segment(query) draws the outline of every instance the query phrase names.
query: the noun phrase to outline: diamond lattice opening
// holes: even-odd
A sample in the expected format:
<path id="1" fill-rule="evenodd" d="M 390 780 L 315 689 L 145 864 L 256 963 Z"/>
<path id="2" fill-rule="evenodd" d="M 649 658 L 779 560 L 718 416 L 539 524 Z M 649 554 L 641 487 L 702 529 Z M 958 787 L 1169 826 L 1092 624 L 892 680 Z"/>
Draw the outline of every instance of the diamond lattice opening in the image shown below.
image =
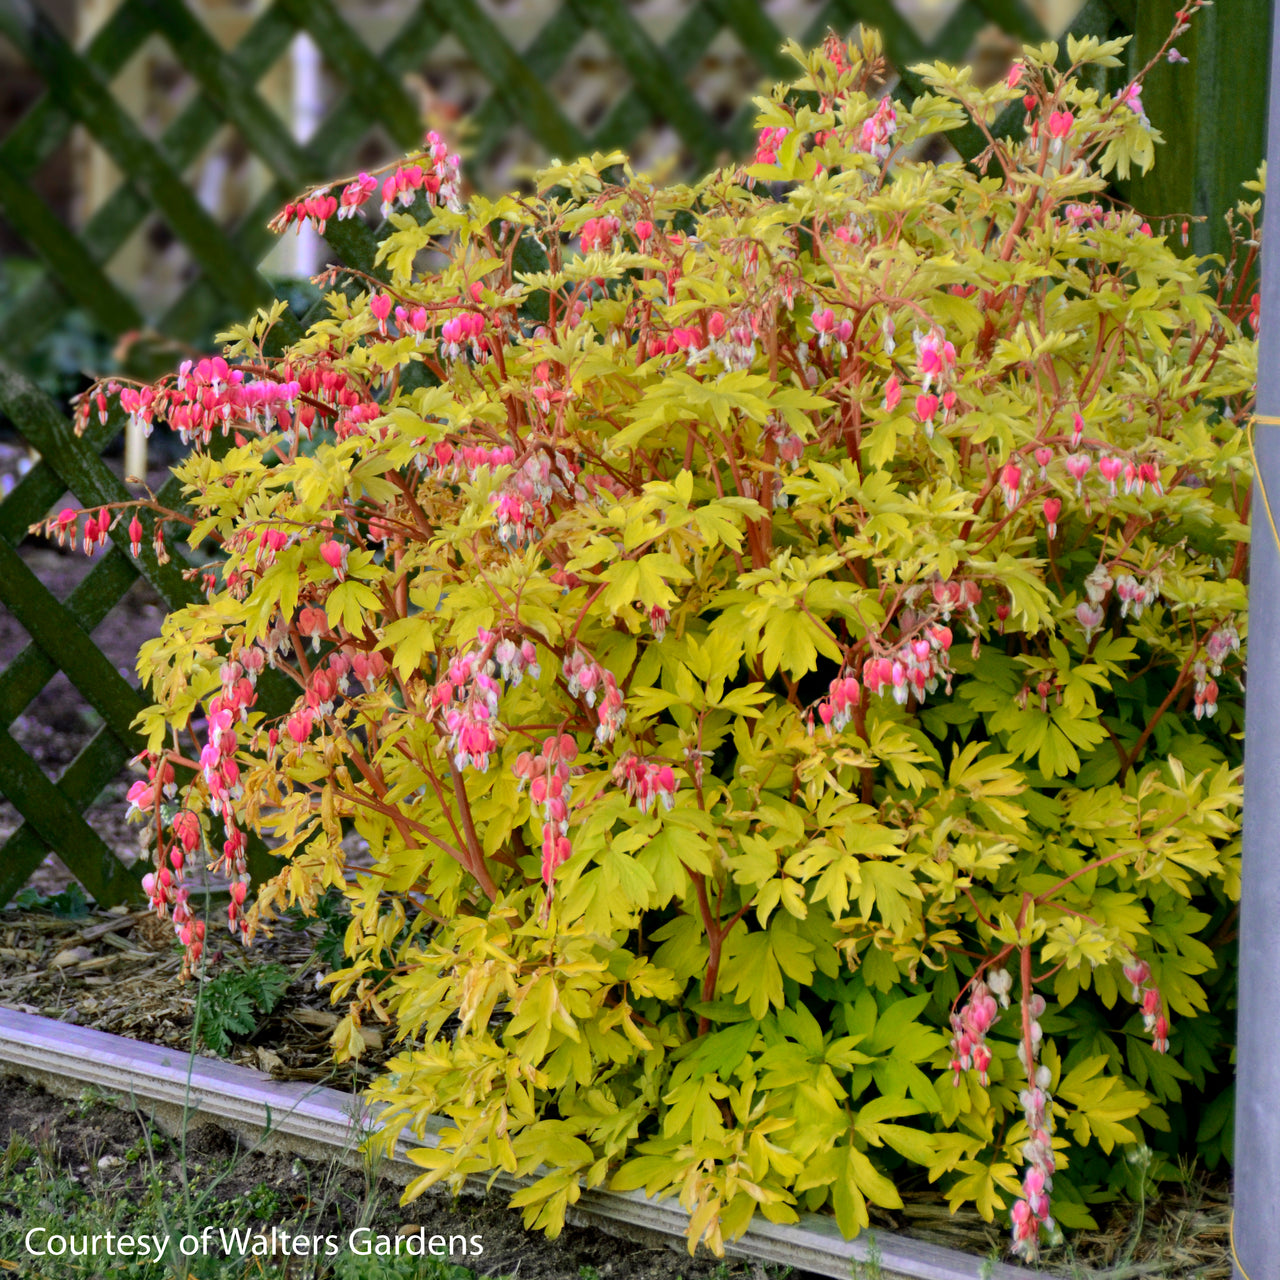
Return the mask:
<path id="1" fill-rule="evenodd" d="M 763 8 L 766 15 L 778 29 L 784 38 L 791 38 L 804 42 L 820 19 L 826 6 L 824 0 L 764 0 Z M 821 39 L 820 32 L 813 38 Z"/>
<path id="2" fill-rule="evenodd" d="M 1051 38 L 1059 39 L 1075 21 L 1086 5 L 1087 0 L 1029 0 L 1029 7 L 1042 24 Z"/>
<path id="3" fill-rule="evenodd" d="M 741 107 L 760 86 L 761 70 L 755 59 L 743 46 L 734 32 L 727 28 L 719 32 L 684 78 L 694 97 L 721 130 L 725 130 Z"/>
<path id="4" fill-rule="evenodd" d="M 151 213 L 112 256 L 107 266 L 107 273 L 122 291 L 134 298 L 140 311 L 148 318 L 158 317 L 168 310 L 198 273 L 188 251 L 159 214 Z"/>
<path id="5" fill-rule="evenodd" d="M 113 100 L 150 140 L 156 142 L 196 95 L 197 86 L 169 45 L 157 36 L 140 45 L 112 80 L 110 86 Z"/>
<path id="6" fill-rule="evenodd" d="M 592 30 L 584 34 L 556 73 L 546 83 L 549 95 L 560 107 L 565 116 L 589 136 L 596 132 L 618 101 L 625 96 L 631 85 L 630 78 L 621 66 L 617 56 L 598 32 Z"/>
<path id="7" fill-rule="evenodd" d="M 966 0 L 895 0 L 894 8 L 926 46 L 931 46 L 941 36 L 949 21 Z"/>

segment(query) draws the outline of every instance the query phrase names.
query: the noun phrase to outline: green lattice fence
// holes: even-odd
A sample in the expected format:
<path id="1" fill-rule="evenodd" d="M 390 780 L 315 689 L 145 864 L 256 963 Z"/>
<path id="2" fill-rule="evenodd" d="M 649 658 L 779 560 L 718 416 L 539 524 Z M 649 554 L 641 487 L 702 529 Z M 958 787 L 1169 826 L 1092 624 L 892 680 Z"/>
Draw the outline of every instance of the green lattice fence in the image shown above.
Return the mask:
<path id="1" fill-rule="evenodd" d="M 418 105 L 403 81 L 447 34 L 454 36 L 491 88 L 473 116 L 472 159 L 482 164 L 518 124 L 550 155 L 624 147 L 655 120 L 674 130 L 691 162 L 701 167 L 749 145 L 750 106 L 723 124 L 700 102 L 685 78 L 718 35 L 728 28 L 765 77 L 785 73 L 781 34 L 757 0 L 696 0 L 664 44 L 656 43 L 622 0 L 565 0 L 527 46 L 517 50 L 479 0 L 428 0 L 406 5 L 403 26 L 384 51 L 374 53 L 331 0 L 270 0 L 232 50 L 225 49 L 180 0 L 124 0 L 83 50 L 76 50 L 33 0 L 0 0 L 0 30 L 44 83 L 46 93 L 0 143 L 0 218 L 40 257 L 45 273 L 0 325 L 0 409 L 42 458 L 0 505 L 0 600 L 31 636 L 29 644 L 0 675 L 0 788 L 25 822 L 0 848 L 0 904 L 8 901 L 50 849 L 56 851 L 95 899 L 108 904 L 137 892 L 137 880 L 86 822 L 82 813 L 140 745 L 129 727 L 141 697 L 94 645 L 90 634 L 141 574 L 171 607 L 194 595 L 178 563 L 160 566 L 148 547 L 135 560 L 121 535 L 66 600 L 59 601 L 40 583 L 16 551 L 27 529 L 68 489 L 86 507 L 124 499 L 128 492 L 100 456 L 122 426 L 114 419 L 77 439 L 59 409 L 20 372 L 23 359 L 72 307 L 80 309 L 109 337 L 148 326 L 172 339 L 205 346 L 222 318 L 249 313 L 275 296 L 259 265 L 273 244 L 265 222 L 291 194 L 340 170 L 375 122 L 402 149 L 414 148 L 423 133 Z M 1262 155 L 1269 6 L 1265 0 L 1219 0 L 1182 47 L 1192 68 L 1157 68 L 1146 95 L 1150 115 L 1166 124 L 1173 141 L 1157 174 L 1129 191 L 1144 210 L 1221 213 Z M 1020 0 L 963 0 L 929 42 L 886 0 L 827 0 L 804 35 L 811 42 L 861 21 L 880 28 L 898 68 L 935 56 L 959 62 L 989 22 L 1020 39 L 1042 38 L 1042 27 Z M 57 671 L 64 671 L 104 722 L 91 741 L 55 782 L 27 755 L 8 730 Z M 260 91 L 260 82 L 301 30 L 307 32 L 344 88 L 309 145 L 298 144 Z M 79 232 L 73 232 L 38 194 L 33 178 L 79 124 L 124 175 L 118 187 Z M 195 280 L 161 314 L 151 315 L 108 274 L 107 265 L 140 226 L 158 213 L 198 269 Z M 239 225 L 226 228 L 202 206 L 184 175 L 225 125 L 266 165 L 274 179 Z M 151 139 L 111 93 L 110 82 L 151 37 L 161 36 L 199 91 L 159 137 Z M 631 84 L 590 132 L 574 123 L 548 86 L 589 27 L 608 45 Z M 1137 66 L 1170 28 L 1174 0 L 1087 0 L 1072 25 L 1076 33 L 1135 34 L 1130 63 Z M 374 237 L 368 226 L 331 222 L 325 239 L 337 259 L 369 269 Z M 1197 228 L 1196 248 L 1203 252 L 1222 242 L 1216 223 Z M 977 151 L 976 136 L 960 136 L 961 152 Z M 299 318 L 288 317 L 280 337 L 298 332 Z"/>

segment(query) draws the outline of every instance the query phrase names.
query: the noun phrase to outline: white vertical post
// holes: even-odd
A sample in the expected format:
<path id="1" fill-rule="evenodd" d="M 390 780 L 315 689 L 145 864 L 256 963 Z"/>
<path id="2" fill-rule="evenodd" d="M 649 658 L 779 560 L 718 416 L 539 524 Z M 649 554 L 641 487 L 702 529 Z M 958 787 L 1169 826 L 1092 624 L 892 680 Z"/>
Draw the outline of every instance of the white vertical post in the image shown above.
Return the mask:
<path id="1" fill-rule="evenodd" d="M 124 477 L 137 477 L 145 482 L 147 476 L 148 458 L 147 440 L 145 429 L 141 423 L 131 420 L 126 424 L 124 446 Z"/>
<path id="2" fill-rule="evenodd" d="M 319 125 L 323 103 L 323 84 L 321 55 L 308 33 L 300 32 L 293 40 L 290 50 L 292 117 L 294 137 L 300 143 L 308 143 Z M 310 221 L 305 221 L 295 233 L 292 269 L 298 277 L 309 278 L 319 271 L 322 254 L 321 240 Z"/>
<path id="3" fill-rule="evenodd" d="M 1280 425 L 1259 424 L 1256 430 L 1258 469 L 1252 500 L 1245 756 L 1245 796 L 1239 950 L 1238 1038 L 1235 1116 L 1234 1242 L 1237 1280 L 1267 1280 L 1280 1274 L 1280 978 L 1280 554 L 1268 521 L 1263 489 L 1273 511 L 1280 517 Z M 1280 206 L 1274 193 L 1280 178 L 1280 0 L 1273 0 L 1271 65 L 1267 151 L 1270 186 L 1264 210 L 1257 408 L 1260 418 L 1280 418 Z"/>

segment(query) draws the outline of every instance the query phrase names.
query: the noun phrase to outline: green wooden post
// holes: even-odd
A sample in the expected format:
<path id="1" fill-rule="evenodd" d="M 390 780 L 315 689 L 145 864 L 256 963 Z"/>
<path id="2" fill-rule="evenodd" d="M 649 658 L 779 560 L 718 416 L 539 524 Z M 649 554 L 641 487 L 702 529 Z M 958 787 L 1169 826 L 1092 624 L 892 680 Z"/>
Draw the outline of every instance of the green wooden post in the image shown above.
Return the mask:
<path id="1" fill-rule="evenodd" d="M 1146 112 L 1165 137 L 1165 145 L 1157 148 L 1156 164 L 1150 172 L 1123 185 L 1126 198 L 1147 216 L 1193 214 L 1200 219 L 1190 231 L 1190 249 L 1198 255 L 1227 253 L 1230 241 L 1222 215 L 1246 195 L 1241 184 L 1255 178 L 1264 155 L 1267 108 L 1268 58 L 1271 32 L 1270 0 L 1215 0 L 1214 6 L 1197 14 L 1175 47 L 1190 60 L 1188 64 L 1159 63 L 1151 70 L 1144 94 Z M 1134 5 L 1135 35 L 1128 52 L 1130 75 L 1152 57 L 1172 28 L 1177 0 L 1142 0 Z"/>

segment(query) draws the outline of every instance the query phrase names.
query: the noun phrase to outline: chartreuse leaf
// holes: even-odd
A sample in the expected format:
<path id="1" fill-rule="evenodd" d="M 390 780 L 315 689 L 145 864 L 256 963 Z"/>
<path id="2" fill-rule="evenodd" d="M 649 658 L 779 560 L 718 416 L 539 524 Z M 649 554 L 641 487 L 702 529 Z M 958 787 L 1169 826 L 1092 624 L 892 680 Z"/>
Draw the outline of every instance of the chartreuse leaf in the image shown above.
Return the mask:
<path id="1" fill-rule="evenodd" d="M 1137 1131 L 1123 1122 L 1136 1116 L 1151 1103 L 1144 1093 L 1126 1088 L 1114 1077 L 1100 1075 L 1107 1065 L 1105 1057 L 1089 1058 L 1078 1064 L 1059 1082 L 1057 1094 L 1060 1099 L 1073 1105 L 1076 1109 L 1068 1114 L 1067 1123 L 1077 1141 L 1084 1143 L 1095 1136 L 1105 1153 L 1109 1153 L 1115 1145 L 1139 1141 Z"/>
<path id="2" fill-rule="evenodd" d="M 869 1224 L 867 1202 L 886 1208 L 901 1208 L 902 1202 L 892 1183 L 876 1168 L 865 1154 L 852 1145 L 839 1145 L 811 1159 L 795 1185 L 798 1192 L 820 1187 L 829 1187 L 830 1202 L 841 1230 L 847 1236 L 853 1236 Z"/>
<path id="3" fill-rule="evenodd" d="M 1004 1162 L 985 1164 L 978 1160 L 964 1159 L 957 1164 L 959 1176 L 947 1187 L 946 1194 L 953 1211 L 961 1204 L 973 1203 L 985 1221 L 992 1222 L 997 1211 L 1006 1208 L 1006 1201 L 1000 1194 L 1001 1189 L 1014 1198 L 1022 1192 L 1013 1166 Z"/>

